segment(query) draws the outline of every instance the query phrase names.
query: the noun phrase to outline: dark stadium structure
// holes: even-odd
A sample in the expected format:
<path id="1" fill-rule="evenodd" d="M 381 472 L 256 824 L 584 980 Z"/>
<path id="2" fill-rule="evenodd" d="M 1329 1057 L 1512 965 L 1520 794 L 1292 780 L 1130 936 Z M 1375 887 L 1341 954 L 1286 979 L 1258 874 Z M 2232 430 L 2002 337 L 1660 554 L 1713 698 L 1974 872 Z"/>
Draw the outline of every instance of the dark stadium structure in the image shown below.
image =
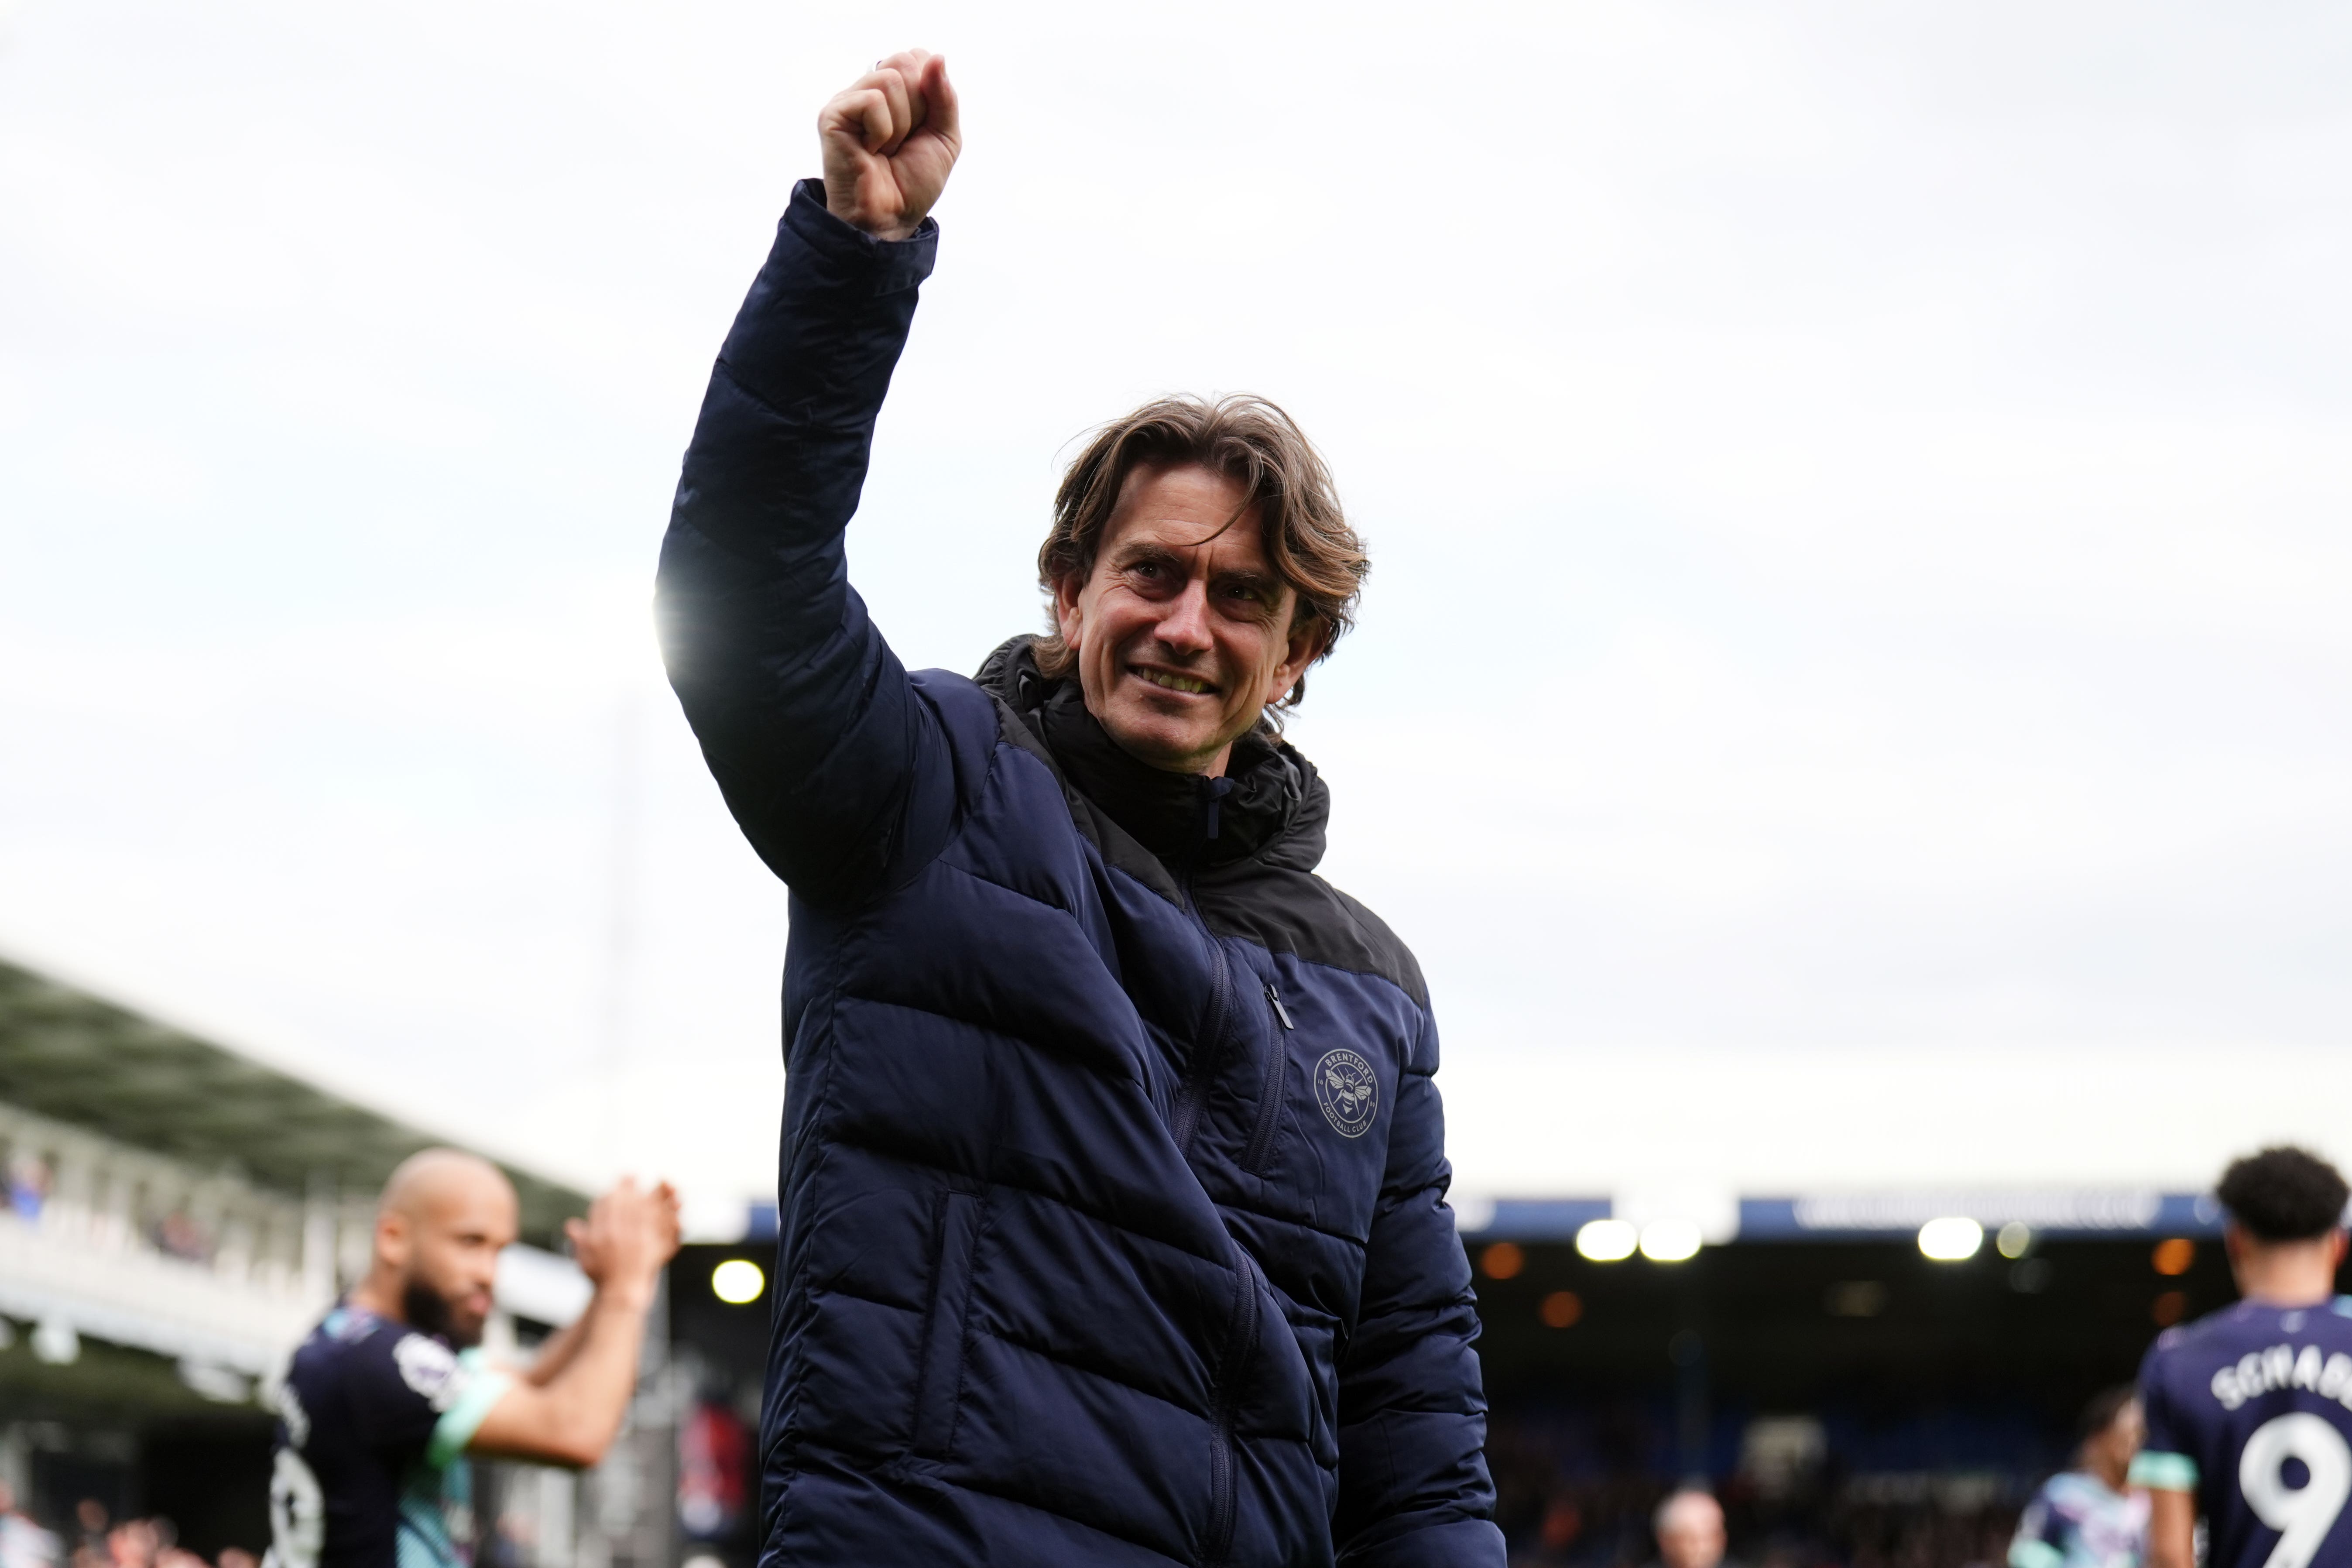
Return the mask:
<path id="1" fill-rule="evenodd" d="M 2076 1412 L 2099 1389 L 2132 1379 L 2141 1354 L 2161 1328 L 2235 1299 L 2220 1244 L 2209 1235 L 2037 1237 L 2006 1258 L 1990 1238 L 1966 1261 L 1931 1262 L 1912 1238 L 1732 1242 L 1679 1262 L 1587 1260 L 1566 1240 L 1472 1239 L 1485 1330 L 1481 1346 L 1493 1412 L 1489 1449 L 1516 1561 L 1625 1568 L 1653 1558 L 1647 1516 L 1669 1487 L 1686 1478 L 1712 1487 L 1727 1506 L 1734 1559 L 1751 1567 L 1951 1568 L 2003 1562 L 2018 1510 L 2042 1479 L 2068 1462 Z"/>

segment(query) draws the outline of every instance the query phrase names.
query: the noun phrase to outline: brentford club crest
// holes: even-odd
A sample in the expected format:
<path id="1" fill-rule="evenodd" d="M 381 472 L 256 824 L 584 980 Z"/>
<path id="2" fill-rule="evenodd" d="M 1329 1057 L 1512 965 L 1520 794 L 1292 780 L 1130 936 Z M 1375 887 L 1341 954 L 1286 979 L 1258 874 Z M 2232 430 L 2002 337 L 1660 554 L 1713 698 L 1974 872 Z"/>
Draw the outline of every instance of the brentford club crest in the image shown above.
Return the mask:
<path id="1" fill-rule="evenodd" d="M 1370 1062 L 1352 1049 L 1337 1048 L 1319 1058 L 1313 1071 L 1317 1098 L 1327 1121 L 1344 1137 L 1356 1138 L 1369 1130 L 1377 1113 L 1379 1087 Z"/>

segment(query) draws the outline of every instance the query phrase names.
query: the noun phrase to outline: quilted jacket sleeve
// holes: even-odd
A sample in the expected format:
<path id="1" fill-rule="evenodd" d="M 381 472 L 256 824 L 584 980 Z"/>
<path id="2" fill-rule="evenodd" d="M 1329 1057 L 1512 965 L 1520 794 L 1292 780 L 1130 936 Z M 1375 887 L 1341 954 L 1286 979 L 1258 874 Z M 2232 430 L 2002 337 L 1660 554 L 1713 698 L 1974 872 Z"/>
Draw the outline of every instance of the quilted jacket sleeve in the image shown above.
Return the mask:
<path id="1" fill-rule="evenodd" d="M 1333 1528 L 1342 1563 L 1357 1568 L 1504 1568 L 1504 1538 L 1491 1520 L 1495 1499 L 1484 1455 L 1486 1408 L 1474 1342 L 1478 1328 L 1468 1263 L 1444 1199 L 1452 1175 L 1444 1151 L 1443 1110 L 1433 1079 L 1437 1055 L 1434 1024 L 1423 1011 L 1421 1038 L 1400 1083 L 1380 1205 L 1371 1230 L 1357 1324 L 1339 1370 L 1339 1503 Z"/>
<path id="2" fill-rule="evenodd" d="M 683 468 L 662 555 L 656 598 L 669 676 L 729 806 L 757 852 L 801 897 L 824 904 L 866 897 L 906 877 L 938 852 L 954 813 L 954 776 L 947 737 L 847 582 L 843 532 L 859 500 L 877 419 L 937 248 L 933 224 L 905 242 L 877 241 L 826 212 L 819 182 L 803 181 L 719 357 Z"/>

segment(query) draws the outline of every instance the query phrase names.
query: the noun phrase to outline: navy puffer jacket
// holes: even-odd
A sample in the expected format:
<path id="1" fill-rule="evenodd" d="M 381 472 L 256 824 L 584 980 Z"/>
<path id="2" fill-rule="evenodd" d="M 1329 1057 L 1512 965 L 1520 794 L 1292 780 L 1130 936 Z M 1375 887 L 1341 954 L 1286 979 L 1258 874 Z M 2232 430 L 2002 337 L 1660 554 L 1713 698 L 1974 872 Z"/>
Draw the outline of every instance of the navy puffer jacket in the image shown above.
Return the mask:
<path id="1" fill-rule="evenodd" d="M 903 670 L 846 582 L 843 531 L 858 500 L 876 419 L 936 248 L 936 230 L 881 243 L 834 219 L 804 182 L 714 369 L 663 549 L 660 597 L 671 679 L 736 819 L 793 894 L 784 998 L 787 1081 L 774 1335 L 761 1436 L 766 1564 L 1498 1565 L 1468 1268 L 1448 1212 L 1434 1027 L 1414 960 L 1376 917 L 1317 878 L 1328 797 L 1306 760 L 1267 733 L 1244 739 L 1224 781 L 1157 773 L 1117 750 L 1068 685 L 1041 679 L 1022 638 L 999 650 L 979 678 Z"/>

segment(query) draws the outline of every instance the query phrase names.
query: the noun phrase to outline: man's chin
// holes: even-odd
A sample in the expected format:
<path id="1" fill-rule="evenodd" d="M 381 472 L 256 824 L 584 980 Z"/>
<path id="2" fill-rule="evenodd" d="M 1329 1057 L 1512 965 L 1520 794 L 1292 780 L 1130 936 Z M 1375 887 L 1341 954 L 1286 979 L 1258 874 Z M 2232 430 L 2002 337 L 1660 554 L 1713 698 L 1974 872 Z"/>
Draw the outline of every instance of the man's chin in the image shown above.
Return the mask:
<path id="1" fill-rule="evenodd" d="M 410 1326 L 436 1335 L 461 1349 L 478 1345 L 484 1333 L 487 1315 L 457 1306 L 421 1280 L 411 1280 L 404 1290 L 403 1317 Z"/>
<path id="2" fill-rule="evenodd" d="M 1147 764 L 1168 772 L 1202 773 L 1220 749 L 1213 731 L 1154 712 L 1116 711 L 1103 721 L 1105 730 L 1124 752 Z"/>

